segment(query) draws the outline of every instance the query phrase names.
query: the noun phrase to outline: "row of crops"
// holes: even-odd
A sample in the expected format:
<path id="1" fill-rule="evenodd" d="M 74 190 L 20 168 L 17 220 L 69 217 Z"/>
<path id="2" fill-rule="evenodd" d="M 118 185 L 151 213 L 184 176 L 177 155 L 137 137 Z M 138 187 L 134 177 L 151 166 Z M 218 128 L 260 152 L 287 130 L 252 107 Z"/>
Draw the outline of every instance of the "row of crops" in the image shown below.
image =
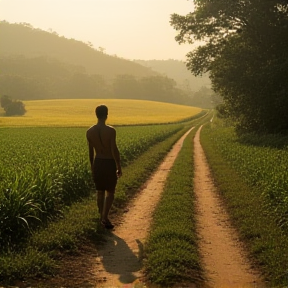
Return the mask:
<path id="1" fill-rule="evenodd" d="M 65 207 L 78 200 L 89 195 L 93 187 L 88 160 L 88 153 L 87 142 L 85 137 L 86 129 L 82 128 L 6 128 L 0 130 L 1 135 L 0 140 L 0 244 L 1 249 L 10 249 L 12 245 L 18 244 L 33 230 L 41 226 L 54 217 L 59 216 Z M 117 127 L 117 140 L 122 160 L 122 166 L 126 166 L 153 145 L 165 139 L 180 130 L 184 126 L 180 124 L 168 125 L 138 126 Z"/>
<path id="2" fill-rule="evenodd" d="M 209 131 L 209 135 L 210 139 L 225 158 L 246 182 L 250 186 L 260 190 L 263 204 L 267 213 L 275 216 L 280 227 L 287 231 L 288 225 L 288 141 L 287 137 L 279 135 L 268 135 L 264 136 L 254 135 L 247 135 L 241 138 L 237 138 L 234 129 L 230 127 L 220 126 L 215 123 Z"/>

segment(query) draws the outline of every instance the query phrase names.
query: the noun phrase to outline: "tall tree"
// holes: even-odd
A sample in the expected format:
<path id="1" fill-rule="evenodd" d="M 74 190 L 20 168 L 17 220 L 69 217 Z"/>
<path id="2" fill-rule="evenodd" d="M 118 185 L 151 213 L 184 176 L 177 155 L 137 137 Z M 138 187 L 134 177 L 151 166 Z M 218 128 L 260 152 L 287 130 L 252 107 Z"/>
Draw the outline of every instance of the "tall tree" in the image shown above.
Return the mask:
<path id="1" fill-rule="evenodd" d="M 179 32 L 176 38 L 179 43 L 186 42 L 192 43 L 200 40 L 204 44 L 187 54 L 187 67 L 193 74 L 197 75 L 210 71 L 213 89 L 223 96 L 225 108 L 229 115 L 236 120 L 238 131 L 259 131 L 273 133 L 288 129 L 288 83 L 287 79 L 288 71 L 288 1 L 280 0 L 194 0 L 195 6 L 195 11 L 185 16 L 174 14 L 171 18 L 171 25 Z"/>

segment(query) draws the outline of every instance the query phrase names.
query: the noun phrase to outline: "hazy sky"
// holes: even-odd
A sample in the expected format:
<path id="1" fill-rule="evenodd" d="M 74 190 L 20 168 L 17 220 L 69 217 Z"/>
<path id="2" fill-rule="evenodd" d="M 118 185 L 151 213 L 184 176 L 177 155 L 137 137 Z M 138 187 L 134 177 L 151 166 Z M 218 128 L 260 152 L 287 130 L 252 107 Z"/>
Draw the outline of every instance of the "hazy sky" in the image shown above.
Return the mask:
<path id="1" fill-rule="evenodd" d="M 174 13 L 185 15 L 193 10 L 193 5 L 192 0 L 0 0 L 0 19 L 13 23 L 28 22 L 34 27 L 47 31 L 50 29 L 67 38 L 73 38 L 85 42 L 91 42 L 95 48 L 101 47 L 105 48 L 105 53 L 128 59 L 141 59 L 145 60 L 156 59 L 174 59 L 185 60 L 185 56 L 193 47 L 187 44 L 183 45 L 179 45 L 174 39 L 176 31 L 169 25 L 170 15 Z"/>

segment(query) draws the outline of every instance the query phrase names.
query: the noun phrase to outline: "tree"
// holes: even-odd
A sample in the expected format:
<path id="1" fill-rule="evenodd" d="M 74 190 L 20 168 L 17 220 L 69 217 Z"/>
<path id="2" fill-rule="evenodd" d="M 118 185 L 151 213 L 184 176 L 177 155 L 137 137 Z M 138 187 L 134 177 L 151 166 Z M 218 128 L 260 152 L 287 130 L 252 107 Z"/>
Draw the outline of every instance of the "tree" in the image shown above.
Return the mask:
<path id="1" fill-rule="evenodd" d="M 14 100 L 14 101 L 5 107 L 4 109 L 6 113 L 6 116 L 15 116 L 17 115 L 21 116 L 25 114 L 26 112 L 25 106 L 24 103 L 18 100 Z"/>
<path id="2" fill-rule="evenodd" d="M 2 96 L 0 100 L 1 104 L 1 107 L 4 109 L 6 116 L 11 116 L 18 115 L 20 116 L 25 114 L 26 112 L 25 106 L 24 103 L 18 100 L 12 100 L 9 96 L 5 95 L 3 96 Z"/>
<path id="3" fill-rule="evenodd" d="M 194 0 L 195 6 L 195 11 L 185 16 L 172 15 L 171 24 L 179 32 L 175 39 L 180 43 L 185 42 L 193 43 L 200 40 L 205 43 L 189 53 L 187 57 L 187 67 L 195 76 L 210 71 L 213 89 L 223 97 L 226 114 L 235 119 L 238 132 L 253 131 L 275 133 L 288 129 L 288 84 L 287 80 L 288 68 L 288 6 L 287 1 L 275 0 Z"/>

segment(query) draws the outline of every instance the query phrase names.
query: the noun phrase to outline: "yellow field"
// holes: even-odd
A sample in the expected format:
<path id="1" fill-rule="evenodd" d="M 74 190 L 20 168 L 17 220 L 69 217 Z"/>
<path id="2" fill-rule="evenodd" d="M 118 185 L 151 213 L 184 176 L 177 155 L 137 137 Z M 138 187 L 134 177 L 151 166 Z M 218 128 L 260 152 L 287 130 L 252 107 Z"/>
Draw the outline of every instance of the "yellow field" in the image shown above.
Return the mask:
<path id="1" fill-rule="evenodd" d="M 23 101 L 25 105 L 27 112 L 24 116 L 18 117 L 5 117 L 2 110 L 0 113 L 0 127 L 38 126 L 59 126 L 63 127 L 71 126 L 88 127 L 97 122 L 95 114 L 95 107 L 101 104 L 107 105 L 109 110 L 107 124 L 114 125 L 148 124 L 174 122 L 179 121 L 192 116 L 201 112 L 202 108 L 149 101 L 136 100 L 92 99 L 68 99 L 62 100 L 49 100 Z"/>

